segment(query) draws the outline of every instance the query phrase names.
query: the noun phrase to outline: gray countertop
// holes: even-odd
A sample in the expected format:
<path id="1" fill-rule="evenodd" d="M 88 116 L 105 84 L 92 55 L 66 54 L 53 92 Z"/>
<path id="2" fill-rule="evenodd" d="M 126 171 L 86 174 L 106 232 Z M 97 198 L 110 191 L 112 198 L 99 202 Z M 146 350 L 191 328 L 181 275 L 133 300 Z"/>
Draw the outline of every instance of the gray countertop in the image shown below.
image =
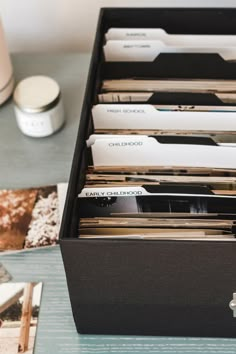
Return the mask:
<path id="1" fill-rule="evenodd" d="M 57 80 L 61 88 L 66 115 L 66 123 L 62 130 L 52 136 L 45 138 L 31 138 L 23 135 L 17 126 L 13 107 L 12 98 L 0 108 L 0 188 L 16 188 L 38 186 L 68 181 L 79 122 L 81 108 L 89 64 L 90 54 L 33 54 L 16 54 L 12 55 L 15 78 L 16 82 L 28 76 L 35 75 L 47 75 Z"/>

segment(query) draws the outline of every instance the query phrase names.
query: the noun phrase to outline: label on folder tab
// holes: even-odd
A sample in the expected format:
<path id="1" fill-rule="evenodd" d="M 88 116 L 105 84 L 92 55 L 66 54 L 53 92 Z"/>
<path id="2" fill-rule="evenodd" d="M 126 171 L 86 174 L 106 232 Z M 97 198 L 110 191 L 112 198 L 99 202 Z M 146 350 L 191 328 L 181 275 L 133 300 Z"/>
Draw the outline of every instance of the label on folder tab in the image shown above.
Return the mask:
<path id="1" fill-rule="evenodd" d="M 203 131 L 236 132 L 236 112 L 213 112 L 183 111 L 163 111 L 159 110 L 152 105 L 146 104 L 98 104 L 93 107 L 92 112 L 95 129 L 146 129 L 176 131 L 176 130 Z"/>
<path id="2" fill-rule="evenodd" d="M 209 168 L 236 169 L 236 148 L 217 145 L 210 145 L 165 143 L 159 143 L 158 138 L 146 136 L 122 136 L 116 135 L 112 136 L 100 135 L 96 135 L 90 138 L 91 147 L 94 166 L 143 166 L 168 167 L 196 167 Z"/>
<path id="3" fill-rule="evenodd" d="M 236 48 L 223 45 L 214 46 L 215 44 L 206 43 L 199 46 L 199 43 L 197 46 L 187 45 L 167 45 L 163 42 L 159 40 L 130 40 L 108 40 L 104 47 L 104 53 L 106 61 L 114 61 L 118 62 L 121 61 L 128 62 L 126 61 L 138 62 L 152 62 L 162 53 L 198 53 L 217 54 L 222 57 L 226 61 L 232 61 L 236 59 Z"/>

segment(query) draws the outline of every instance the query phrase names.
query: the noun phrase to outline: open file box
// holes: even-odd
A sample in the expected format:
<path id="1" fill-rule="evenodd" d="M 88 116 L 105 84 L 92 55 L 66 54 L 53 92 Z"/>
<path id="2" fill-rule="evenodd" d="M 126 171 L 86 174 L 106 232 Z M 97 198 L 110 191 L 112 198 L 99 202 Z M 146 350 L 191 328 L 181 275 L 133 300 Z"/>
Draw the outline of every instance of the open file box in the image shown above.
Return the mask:
<path id="1" fill-rule="evenodd" d="M 236 292 L 236 243 L 232 241 L 196 241 L 92 240 L 80 239 L 78 233 L 79 216 L 77 195 L 83 187 L 89 158 L 86 147 L 86 140 L 93 131 L 91 110 L 93 105 L 97 103 L 97 95 L 103 79 L 135 76 L 156 77 L 183 77 L 236 79 L 236 63 L 226 62 L 216 54 L 160 54 L 154 63 L 105 63 L 102 51 L 105 32 L 111 27 L 138 28 L 150 28 L 161 27 L 169 33 L 212 34 L 236 34 L 236 9 L 208 9 L 106 8 L 101 10 L 99 19 L 82 113 L 61 229 L 60 241 L 74 318 L 79 333 L 117 334 L 207 336 L 236 337 L 236 319 L 229 305 Z M 191 95 L 159 93 L 159 103 L 178 104 L 179 98 L 187 104 L 225 104 L 211 94 L 202 96 L 201 94 Z"/>

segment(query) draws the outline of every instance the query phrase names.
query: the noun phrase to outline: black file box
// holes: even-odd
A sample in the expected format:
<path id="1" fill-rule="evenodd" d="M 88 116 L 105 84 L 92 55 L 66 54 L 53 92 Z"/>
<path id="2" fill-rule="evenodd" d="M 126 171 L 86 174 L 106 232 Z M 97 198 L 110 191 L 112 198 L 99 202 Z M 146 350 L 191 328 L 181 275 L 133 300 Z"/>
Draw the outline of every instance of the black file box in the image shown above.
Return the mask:
<path id="1" fill-rule="evenodd" d="M 89 160 L 85 141 L 93 129 L 91 110 L 93 104 L 97 103 L 97 96 L 103 79 L 112 74 L 112 68 L 116 67 L 113 77 L 128 73 L 131 63 L 104 63 L 102 48 L 104 41 L 104 33 L 111 27 L 148 28 L 162 27 L 169 33 L 196 34 L 236 34 L 236 9 L 178 8 L 103 8 L 100 13 L 88 80 L 70 178 L 60 235 L 60 242 L 74 319 L 79 333 L 104 334 L 121 334 L 236 337 L 236 319 L 229 305 L 236 292 L 236 243 L 232 241 L 170 241 L 120 240 L 90 240 L 80 239 L 78 232 L 79 217 L 77 196 L 84 184 L 86 170 Z M 236 79 L 236 63 L 223 63 L 216 55 L 178 56 L 176 77 L 215 78 Z M 144 68 L 138 75 L 153 75 L 162 78 L 174 73 L 174 69 L 170 64 L 172 60 L 171 53 L 166 60 L 158 60 L 146 69 L 144 63 L 132 63 L 132 73 Z M 185 98 L 180 94 L 176 95 L 161 94 L 163 102 L 174 103 Z M 197 99 L 198 104 L 215 104 L 215 100 L 209 94 L 209 103 L 198 94 Z M 191 102 L 191 95 L 186 95 L 186 102 Z"/>

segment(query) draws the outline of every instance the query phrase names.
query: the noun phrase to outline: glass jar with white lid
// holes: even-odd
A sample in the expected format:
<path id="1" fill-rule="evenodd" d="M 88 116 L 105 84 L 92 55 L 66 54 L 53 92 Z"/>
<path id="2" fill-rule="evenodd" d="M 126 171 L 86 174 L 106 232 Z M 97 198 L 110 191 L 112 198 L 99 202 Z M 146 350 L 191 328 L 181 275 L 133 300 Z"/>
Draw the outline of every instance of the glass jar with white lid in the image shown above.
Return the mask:
<path id="1" fill-rule="evenodd" d="M 64 110 L 62 101 L 60 88 L 57 82 L 52 78 L 45 76 L 31 76 L 20 81 L 16 87 L 13 95 L 17 123 L 21 131 L 26 135 L 33 137 L 45 137 L 54 133 L 60 129 L 64 123 Z"/>

